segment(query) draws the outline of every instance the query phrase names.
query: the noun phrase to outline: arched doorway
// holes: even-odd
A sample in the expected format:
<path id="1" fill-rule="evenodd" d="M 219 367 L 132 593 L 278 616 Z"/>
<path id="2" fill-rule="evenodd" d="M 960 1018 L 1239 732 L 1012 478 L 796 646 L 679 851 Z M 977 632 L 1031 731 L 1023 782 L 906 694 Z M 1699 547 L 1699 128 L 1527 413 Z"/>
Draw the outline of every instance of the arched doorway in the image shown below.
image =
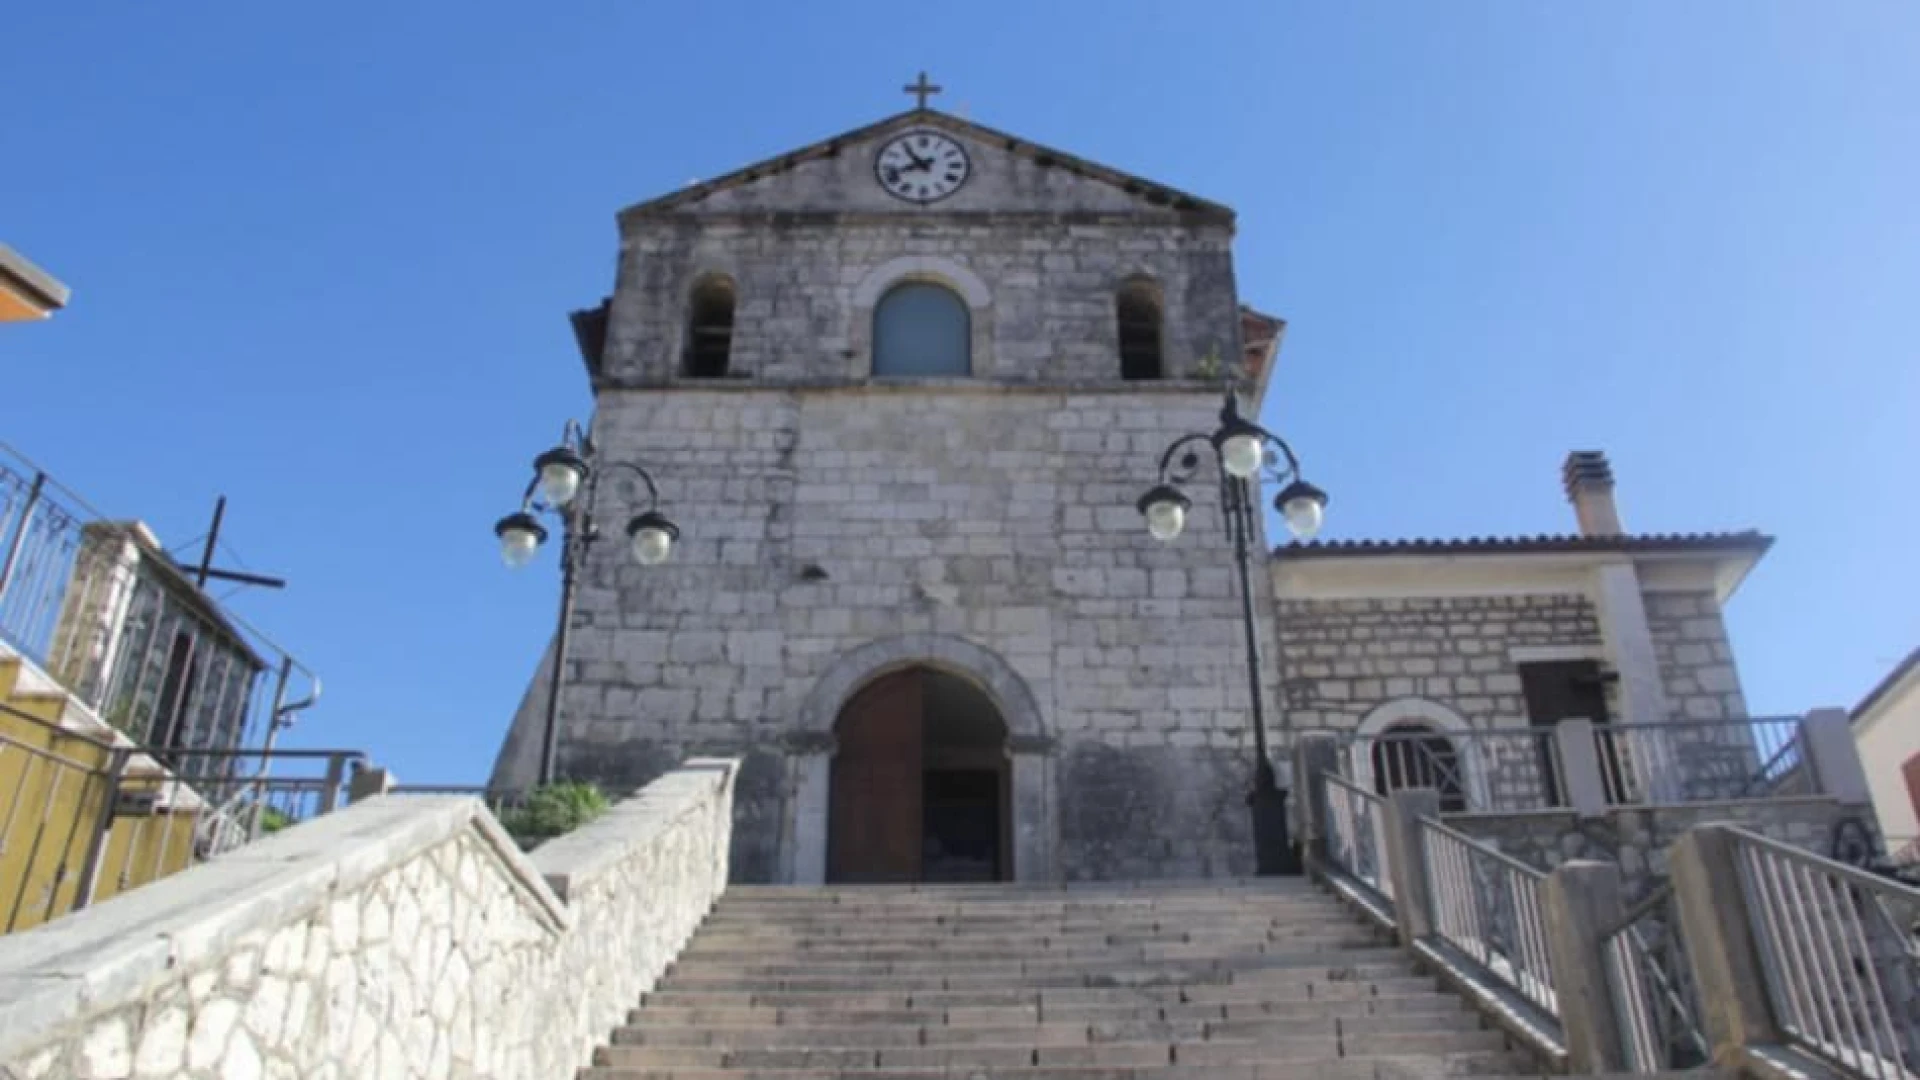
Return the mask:
<path id="1" fill-rule="evenodd" d="M 1376 794 L 1385 796 L 1396 790 L 1411 788 L 1431 788 L 1438 791 L 1443 812 L 1461 812 L 1467 809 L 1466 787 L 1459 757 L 1451 740 L 1425 723 L 1403 721 L 1394 723 L 1372 741 L 1371 756 Z"/>
<path id="2" fill-rule="evenodd" d="M 850 696 L 834 724 L 836 748 L 830 779 L 827 881 L 843 883 L 1011 881 L 1012 876 L 1007 726 L 990 697 L 972 682 L 932 667 L 915 666 L 881 676 Z"/>

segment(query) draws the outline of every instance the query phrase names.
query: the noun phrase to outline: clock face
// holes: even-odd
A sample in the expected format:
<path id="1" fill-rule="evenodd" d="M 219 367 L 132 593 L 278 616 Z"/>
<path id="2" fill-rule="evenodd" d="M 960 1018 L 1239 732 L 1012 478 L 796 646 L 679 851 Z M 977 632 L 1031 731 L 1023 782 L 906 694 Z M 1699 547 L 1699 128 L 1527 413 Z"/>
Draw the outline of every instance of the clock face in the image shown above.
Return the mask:
<path id="1" fill-rule="evenodd" d="M 922 204 L 934 202 L 953 193 L 966 181 L 970 170 L 969 158 L 959 143 L 940 132 L 922 129 L 905 132 L 883 145 L 875 160 L 876 176 L 884 189 L 898 198 Z"/>

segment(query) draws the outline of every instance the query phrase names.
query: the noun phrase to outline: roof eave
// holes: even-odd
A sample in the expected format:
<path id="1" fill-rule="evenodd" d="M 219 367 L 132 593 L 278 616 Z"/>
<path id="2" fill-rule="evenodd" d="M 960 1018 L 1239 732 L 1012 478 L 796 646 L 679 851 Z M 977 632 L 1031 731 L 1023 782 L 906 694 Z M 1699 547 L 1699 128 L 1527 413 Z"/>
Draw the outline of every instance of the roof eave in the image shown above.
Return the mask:
<path id="1" fill-rule="evenodd" d="M 1895 689 L 1910 678 L 1920 678 L 1920 647 L 1916 647 L 1870 690 L 1850 712 L 1851 723 L 1857 727 L 1863 726 L 1862 721 L 1871 717 L 1879 704 L 1893 696 Z"/>
<path id="2" fill-rule="evenodd" d="M 65 307 L 72 291 L 64 284 L 4 243 L 0 243 L 0 275 L 28 294 L 35 303 L 49 312 Z"/>
<path id="3" fill-rule="evenodd" d="M 844 145 L 864 140 L 897 126 L 920 123 L 955 131 L 985 142 L 997 142 L 1010 152 L 1023 154 L 1129 190 L 1148 198 L 1163 197 L 1169 211 L 1189 213 L 1231 227 L 1236 214 L 1228 207 L 1172 187 L 1071 155 L 961 118 L 930 109 L 915 109 L 894 115 L 775 157 L 769 158 L 675 192 L 628 206 L 615 216 L 623 230 L 633 221 L 671 212 L 730 188 L 783 172 L 804 163 L 837 154 Z"/>

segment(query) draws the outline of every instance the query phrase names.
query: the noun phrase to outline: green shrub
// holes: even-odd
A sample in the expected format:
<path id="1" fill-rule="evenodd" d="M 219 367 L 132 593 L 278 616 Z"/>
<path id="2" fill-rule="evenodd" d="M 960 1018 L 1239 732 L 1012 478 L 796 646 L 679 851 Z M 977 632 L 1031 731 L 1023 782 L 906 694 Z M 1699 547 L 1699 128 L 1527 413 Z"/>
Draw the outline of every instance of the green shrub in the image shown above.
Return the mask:
<path id="1" fill-rule="evenodd" d="M 261 808 L 258 823 L 258 831 L 262 836 L 278 832 L 295 824 L 294 819 L 286 813 L 276 808 L 270 806 Z"/>
<path id="2" fill-rule="evenodd" d="M 568 833 L 595 819 L 608 809 L 609 801 L 603 791 L 592 782 L 564 781 L 536 788 L 529 793 L 525 802 L 519 806 L 502 808 L 497 815 L 502 826 L 523 850 L 530 850 L 545 840 Z"/>

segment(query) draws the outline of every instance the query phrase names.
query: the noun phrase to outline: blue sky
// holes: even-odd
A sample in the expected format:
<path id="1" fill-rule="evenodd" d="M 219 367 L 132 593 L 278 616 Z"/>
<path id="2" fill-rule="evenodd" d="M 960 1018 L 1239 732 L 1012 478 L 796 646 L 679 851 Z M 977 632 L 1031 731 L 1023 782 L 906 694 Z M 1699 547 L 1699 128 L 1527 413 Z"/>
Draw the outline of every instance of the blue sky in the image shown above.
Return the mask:
<path id="1" fill-rule="evenodd" d="M 37 4 L 9 16 L 0 54 L 12 101 L 0 129 L 0 236 L 70 283 L 75 302 L 50 324 L 0 328 L 0 434 L 115 515 L 145 517 L 175 544 L 200 534 L 215 494 L 229 495 L 228 538 L 250 567 L 291 577 L 291 588 L 233 600 L 326 676 L 328 697 L 296 733 L 298 743 L 366 748 L 415 782 L 482 778 L 551 625 L 557 571 L 505 572 L 488 530 L 517 496 L 530 458 L 591 404 L 564 315 L 610 289 L 619 207 L 901 110 L 899 87 L 923 67 L 949 89 L 938 103 L 982 122 L 1225 202 L 1238 210 L 1242 297 L 1291 321 L 1267 411 L 1333 495 L 1329 537 L 1531 533 L 1571 528 L 1556 472 L 1568 448 L 1608 450 L 1629 528 L 1652 531 L 1763 527 L 1779 540 L 1728 611 L 1750 704 L 1757 713 L 1851 703 L 1920 638 L 1920 500 L 1915 499 L 1920 385 L 1913 321 L 1920 297 L 1920 6 L 1903 3 L 1246 3 L 770 4 L 745 19 L 734 6 L 595 3 Z"/>

